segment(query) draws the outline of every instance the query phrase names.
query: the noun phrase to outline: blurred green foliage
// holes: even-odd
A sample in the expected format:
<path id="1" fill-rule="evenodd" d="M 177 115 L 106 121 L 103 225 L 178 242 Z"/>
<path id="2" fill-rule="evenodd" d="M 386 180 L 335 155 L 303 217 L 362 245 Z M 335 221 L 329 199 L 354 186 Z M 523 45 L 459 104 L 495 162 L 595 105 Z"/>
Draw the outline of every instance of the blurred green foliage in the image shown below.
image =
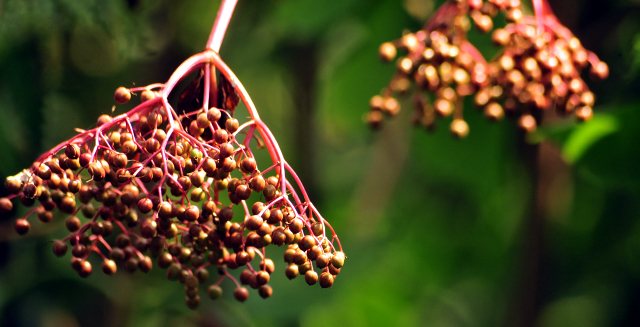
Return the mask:
<path id="1" fill-rule="evenodd" d="M 83 280 L 69 268 L 68 258 L 54 258 L 49 240 L 65 235 L 62 214 L 49 225 L 35 223 L 28 237 L 18 238 L 12 228 L 13 219 L 25 211 L 23 207 L 0 219 L 0 326 L 267 326 L 507 326 L 520 312 L 517 305 L 528 294 L 536 294 L 529 326 L 640 326 L 640 129 L 635 125 L 640 123 L 640 30 L 638 1 L 599 2 L 594 0 L 551 2 L 558 17 L 594 52 L 611 66 L 610 78 L 590 85 L 597 97 L 594 120 L 586 123 L 550 122 L 531 139 L 539 144 L 539 160 L 526 155 L 535 146 L 522 142 L 512 120 L 491 125 L 467 104 L 466 116 L 472 132 L 463 142 L 451 139 L 444 121 L 434 133 L 409 128 L 410 101 L 404 101 L 402 113 L 376 134 L 363 123 L 369 98 L 385 87 L 395 68 L 377 61 L 378 44 L 400 37 L 405 28 L 414 31 L 441 1 L 423 0 L 282 0 L 276 1 L 240 0 L 221 50 L 222 57 L 245 85 L 292 166 L 299 172 L 317 207 L 337 230 L 349 260 L 330 291 L 306 285 L 302 279 L 286 280 L 279 250 L 267 251 L 276 263 L 272 298 L 263 301 L 253 291 L 247 304 L 236 303 L 227 284 L 223 298 L 215 302 L 206 299 L 196 312 L 186 308 L 181 287 L 166 280 L 158 267 L 148 274 L 119 272 L 111 278 L 97 272 Z M 84 0 L 3 0 L 0 9 L 0 180 L 27 167 L 40 153 L 75 134 L 73 128 L 91 128 L 100 113 L 122 113 L 131 106 L 113 106 L 112 93 L 118 87 L 164 82 L 183 59 L 203 49 L 220 1 Z M 537 261 L 531 266 L 527 252 L 534 198 L 545 203 Z M 536 167 L 548 173 L 543 194 L 537 194 Z M 490 48 L 487 37 L 479 39 L 479 49 Z M 533 293 L 519 291 L 534 286 Z"/>

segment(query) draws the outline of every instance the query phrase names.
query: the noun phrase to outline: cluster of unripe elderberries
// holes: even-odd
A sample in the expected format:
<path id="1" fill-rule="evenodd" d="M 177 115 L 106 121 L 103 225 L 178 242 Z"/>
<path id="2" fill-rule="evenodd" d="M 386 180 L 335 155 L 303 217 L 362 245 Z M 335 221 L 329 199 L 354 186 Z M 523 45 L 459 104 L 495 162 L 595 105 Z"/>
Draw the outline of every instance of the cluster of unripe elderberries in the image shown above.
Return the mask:
<path id="1" fill-rule="evenodd" d="M 114 117 L 103 115 L 98 118 L 96 127 L 78 134 L 45 153 L 28 169 L 7 179 L 5 185 L 11 195 L 0 199 L 0 212 L 10 212 L 15 201 L 31 209 L 15 222 L 15 230 L 22 235 L 27 234 L 35 217 L 45 223 L 53 221 L 56 209 L 66 215 L 65 225 L 70 234 L 52 243 L 54 255 L 61 257 L 71 252 L 71 266 L 82 278 L 91 275 L 95 263 L 100 261 L 101 269 L 107 275 L 115 274 L 119 267 L 131 272 L 148 272 L 154 265 L 167 270 L 167 278 L 184 285 L 186 306 L 196 308 L 200 302 L 200 285 L 208 283 L 207 294 L 214 300 L 222 295 L 221 281 L 229 277 L 235 284 L 234 298 L 243 303 L 250 295 L 245 285 L 257 290 L 263 299 L 272 295 L 272 289 L 268 283 L 276 264 L 266 256 L 265 248 L 271 245 L 288 246 L 284 256 L 286 277 L 292 279 L 301 274 L 309 285 L 318 284 L 324 288 L 331 287 L 345 260 L 337 235 L 309 200 L 299 179 L 285 161 L 274 137 L 259 117 L 242 85 L 214 51 L 208 50 L 190 58 L 182 64 L 167 83 L 129 89 L 120 86 L 114 96 L 116 103 L 127 103 L 134 92 L 139 92 L 142 103 L 127 113 Z M 192 72 L 199 72 L 200 76 L 181 96 L 181 102 L 198 104 L 198 109 L 177 111 L 166 100 L 176 83 Z M 259 167 L 251 148 L 252 140 L 268 150 L 272 160 L 266 167 Z M 240 97 L 244 102 L 252 118 L 241 124 L 233 115 Z M 238 280 L 229 271 L 243 268 Z M 210 283 L 210 270 L 220 276 Z M 214 67 L 221 70 L 217 80 Z M 294 180 L 294 185 L 285 177 L 285 173 Z M 208 106 L 209 100 L 218 107 Z"/>
<path id="2" fill-rule="evenodd" d="M 463 117 L 462 99 L 473 94 L 475 103 L 489 121 L 497 121 L 506 116 L 517 118 L 517 125 L 526 132 L 533 132 L 538 126 L 534 112 L 552 109 L 563 115 L 573 114 L 580 121 L 591 119 L 594 96 L 581 77 L 582 70 L 588 67 L 590 75 L 598 80 L 608 77 L 608 66 L 594 54 L 584 48 L 576 37 L 558 21 L 545 0 L 532 0 L 535 16 L 523 15 L 520 0 L 450 0 L 441 6 L 419 32 L 406 34 L 396 41 L 383 43 L 378 50 L 382 61 L 392 61 L 396 56 L 398 47 L 407 53 L 398 59 L 396 73 L 381 95 L 374 96 L 370 101 L 371 110 L 367 117 L 368 123 L 375 128 L 380 127 L 385 116 L 393 116 L 399 112 L 400 106 L 393 94 L 405 94 L 415 85 L 413 100 L 415 111 L 412 119 L 414 124 L 434 129 L 437 117 L 454 116 L 449 128 L 454 135 L 461 138 L 468 134 L 470 128 Z M 499 54 L 489 61 L 467 40 L 467 33 L 472 24 L 482 33 L 492 32 L 493 44 L 502 48 Z M 502 28 L 494 29 L 493 18 L 499 13 L 503 13 L 508 23 Z M 431 102 L 427 94 L 434 96 Z"/>

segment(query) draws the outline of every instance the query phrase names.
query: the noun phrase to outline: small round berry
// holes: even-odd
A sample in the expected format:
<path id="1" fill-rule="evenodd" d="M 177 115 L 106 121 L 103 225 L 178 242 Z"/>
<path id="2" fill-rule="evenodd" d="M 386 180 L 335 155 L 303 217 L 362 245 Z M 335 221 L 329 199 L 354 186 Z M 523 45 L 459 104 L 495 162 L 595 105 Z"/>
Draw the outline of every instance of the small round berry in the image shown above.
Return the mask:
<path id="1" fill-rule="evenodd" d="M 138 203 L 138 209 L 139 209 L 141 213 L 145 214 L 151 212 L 153 208 L 153 204 L 150 198 L 142 198 Z"/>
<path id="2" fill-rule="evenodd" d="M 69 232 L 74 232 L 80 229 L 81 225 L 81 221 L 76 217 L 74 216 L 72 216 L 68 218 L 65 223 L 67 230 L 71 231 Z"/>
<path id="3" fill-rule="evenodd" d="M 122 87 L 118 87 L 115 92 L 114 97 L 115 102 L 119 104 L 123 104 L 128 102 L 131 98 L 131 93 L 128 88 Z"/>
<path id="4" fill-rule="evenodd" d="M 138 261 L 138 267 L 140 270 L 141 271 L 145 273 L 149 272 L 152 268 L 152 261 L 150 257 L 146 256 L 143 257 L 143 258 Z"/>
<path id="5" fill-rule="evenodd" d="M 185 296 L 185 301 L 188 307 L 193 310 L 197 309 L 201 301 L 201 300 L 200 296 L 196 294 L 194 297 Z"/>
<path id="6" fill-rule="evenodd" d="M 321 247 L 316 245 L 317 246 L 313 246 L 310 250 L 307 251 L 307 255 L 310 260 L 316 260 L 319 256 L 323 254 L 324 252 Z"/>
<path id="7" fill-rule="evenodd" d="M 7 198 L 0 198 L 0 213 L 6 213 L 12 210 L 13 209 L 13 205 L 11 201 Z"/>
<path id="8" fill-rule="evenodd" d="M 324 253 L 319 256 L 315 260 L 317 267 L 322 269 L 328 266 L 331 262 L 332 256 L 328 253 Z"/>
<path id="9" fill-rule="evenodd" d="M 147 89 L 143 91 L 140 96 L 140 100 L 141 102 L 145 102 L 152 99 L 156 98 L 156 94 L 152 91 L 148 89 Z"/>
<path id="10" fill-rule="evenodd" d="M 76 144 L 68 144 L 65 148 L 65 155 L 70 159 L 78 159 L 78 158 L 80 154 L 80 149 L 78 145 Z"/>
<path id="11" fill-rule="evenodd" d="M 607 64 L 601 61 L 602 62 L 599 62 L 595 65 L 591 67 L 590 72 L 590 76 L 591 74 L 592 78 L 599 79 L 605 79 L 608 77 L 609 73 L 609 68 Z"/>
<path id="12" fill-rule="evenodd" d="M 579 121 L 586 121 L 590 120 L 593 116 L 593 112 L 591 107 L 589 106 L 581 106 L 576 109 L 575 114 Z"/>
<path id="13" fill-rule="evenodd" d="M 190 152 L 190 158 L 191 158 L 193 162 L 197 162 L 198 163 L 202 160 L 203 156 L 203 154 L 201 150 L 196 148 L 192 148 Z"/>
<path id="14" fill-rule="evenodd" d="M 37 188 L 35 184 L 31 183 L 29 183 L 23 187 L 23 192 L 24 196 L 30 199 L 34 199 L 36 197 L 37 193 Z"/>
<path id="15" fill-rule="evenodd" d="M 298 276 L 299 272 L 298 266 L 294 264 L 290 264 L 285 270 L 285 274 L 289 280 L 293 279 Z"/>
<path id="16" fill-rule="evenodd" d="M 207 119 L 211 122 L 217 122 L 221 117 L 221 113 L 219 109 L 215 108 L 210 108 L 207 112 Z"/>
<path id="17" fill-rule="evenodd" d="M 239 127 L 239 123 L 237 119 L 233 118 L 230 118 L 226 120 L 225 125 L 226 130 L 230 133 L 233 133 L 237 131 Z"/>
<path id="18" fill-rule="evenodd" d="M 331 273 L 324 271 L 326 272 L 322 272 L 320 278 L 320 286 L 323 288 L 328 288 L 332 287 L 334 280 L 334 276 L 330 274 Z"/>
<path id="19" fill-rule="evenodd" d="M 270 259 L 268 258 L 260 262 L 260 268 L 270 274 L 274 272 L 275 271 L 275 267 L 274 262 Z"/>
<path id="20" fill-rule="evenodd" d="M 318 275 L 315 271 L 311 270 L 310 270 L 305 273 L 305 280 L 308 285 L 313 285 L 317 283 L 318 279 Z"/>
<path id="21" fill-rule="evenodd" d="M 238 266 L 243 266 L 247 264 L 250 260 L 249 254 L 245 251 L 241 251 L 237 253 L 236 252 L 235 261 Z"/>
<path id="22" fill-rule="evenodd" d="M 108 115 L 104 114 L 106 115 L 100 115 L 97 121 L 97 127 L 99 127 L 111 121 L 112 119 L 112 117 Z"/>
<path id="23" fill-rule="evenodd" d="M 65 242 L 61 241 L 55 241 L 53 245 L 53 250 L 54 254 L 58 257 L 61 257 L 65 255 L 68 249 L 68 245 Z"/>
<path id="24" fill-rule="evenodd" d="M 241 170 L 246 173 L 250 174 L 254 172 L 256 169 L 256 161 L 255 159 L 250 157 L 246 157 L 241 161 L 240 166 Z"/>
<path id="25" fill-rule="evenodd" d="M 344 265 L 344 261 L 346 257 L 344 253 L 340 251 L 338 251 L 334 253 L 332 258 L 331 259 L 331 265 L 335 267 L 336 268 L 340 268 Z"/>
<path id="26" fill-rule="evenodd" d="M 23 235 L 27 234 L 30 228 L 30 224 L 26 219 L 22 218 L 18 219 L 17 219 L 15 223 L 15 229 L 18 234 Z"/>
<path id="27" fill-rule="evenodd" d="M 201 112 L 203 113 L 198 114 L 196 121 L 197 125 L 201 128 L 205 128 L 209 127 L 210 123 L 210 122 L 207 117 L 207 113 Z"/>
<path id="28" fill-rule="evenodd" d="M 86 278 L 92 273 L 92 266 L 89 261 L 83 260 L 80 263 L 80 267 L 78 271 L 78 273 L 81 277 Z"/>
<path id="29" fill-rule="evenodd" d="M 199 282 L 202 283 L 206 282 L 208 280 L 209 276 L 209 271 L 205 268 L 201 267 L 196 270 L 196 276 Z"/>
<path id="30" fill-rule="evenodd" d="M 87 248 L 85 245 L 81 244 L 76 244 L 76 245 L 72 247 L 72 255 L 79 258 L 84 256 L 87 252 Z"/>
<path id="31" fill-rule="evenodd" d="M 192 205 L 188 207 L 184 213 L 184 216 L 187 221 L 191 221 L 192 222 L 196 220 L 197 220 L 200 215 L 200 209 L 196 205 Z"/>
<path id="32" fill-rule="evenodd" d="M 51 170 L 48 166 L 43 164 L 38 167 L 38 169 L 36 173 L 38 176 L 39 177 L 44 180 L 48 180 L 50 179 L 52 174 Z"/>
<path id="33" fill-rule="evenodd" d="M 261 217 L 256 215 L 252 215 L 245 221 L 245 225 L 249 230 L 254 231 L 258 230 L 262 225 L 264 221 Z"/>
<path id="34" fill-rule="evenodd" d="M 79 160 L 80 166 L 86 168 L 91 162 L 91 154 L 89 153 L 84 153 L 79 156 Z"/>
<path id="35" fill-rule="evenodd" d="M 301 250 L 306 251 L 310 249 L 315 245 L 316 245 L 316 242 L 314 237 L 310 235 L 305 235 L 298 243 L 298 244 Z"/>
<path id="36" fill-rule="evenodd" d="M 450 130 L 453 135 L 458 138 L 463 138 L 467 136 L 469 132 L 469 127 L 465 120 L 459 119 L 454 119 L 450 126 Z"/>
<path id="37" fill-rule="evenodd" d="M 227 142 L 220 145 L 220 151 L 219 155 L 221 159 L 224 158 L 226 158 L 234 154 L 235 149 L 234 149 L 233 145 Z"/>
<path id="38" fill-rule="evenodd" d="M 320 222 L 314 222 L 316 223 L 312 224 L 312 231 L 314 235 L 319 237 L 320 236 L 323 234 L 324 229 L 324 225 Z"/>
<path id="39" fill-rule="evenodd" d="M 294 234 L 296 234 L 300 232 L 304 226 L 304 224 L 302 220 L 298 218 L 295 218 L 292 223 L 288 225 L 290 231 Z"/>
<path id="40" fill-rule="evenodd" d="M 235 289 L 233 294 L 235 299 L 240 302 L 244 302 L 248 299 L 249 295 L 249 291 L 244 287 L 239 287 Z"/>
<path id="41" fill-rule="evenodd" d="M 379 48 L 379 55 L 381 60 L 385 62 L 388 62 L 392 60 L 396 57 L 397 52 L 396 48 L 393 44 L 389 42 L 384 42 Z"/>
<path id="42" fill-rule="evenodd" d="M 224 129 L 217 129 L 214 134 L 214 139 L 216 143 L 220 144 L 224 143 L 228 141 L 228 132 Z"/>
<path id="43" fill-rule="evenodd" d="M 266 184 L 265 181 L 264 177 L 261 175 L 257 175 L 250 179 L 250 184 L 251 189 L 257 192 L 260 192 L 264 190 Z"/>
<path id="44" fill-rule="evenodd" d="M 126 270 L 130 273 L 134 273 L 138 268 L 138 260 L 134 257 L 130 257 L 130 258 L 126 260 L 124 265 Z"/>
<path id="45" fill-rule="evenodd" d="M 537 123 L 535 119 L 532 115 L 528 114 L 523 114 L 518 120 L 517 124 L 520 129 L 528 133 L 535 131 L 537 127 Z"/>
<path id="46" fill-rule="evenodd" d="M 260 285 L 264 285 L 268 283 L 270 279 L 270 276 L 268 272 L 264 271 L 259 271 L 256 275 L 256 280 L 259 286 Z"/>
<path id="47" fill-rule="evenodd" d="M 105 274 L 110 276 L 115 274 L 117 270 L 117 266 L 115 262 L 112 260 L 105 260 L 102 265 L 102 270 Z"/>
<path id="48" fill-rule="evenodd" d="M 146 140 L 144 144 L 145 150 L 150 153 L 153 153 L 160 149 L 160 142 L 154 138 L 150 138 Z"/>
<path id="49" fill-rule="evenodd" d="M 273 292 L 272 289 L 272 287 L 268 285 L 262 285 L 258 290 L 259 295 L 264 299 L 265 299 L 271 296 Z"/>
<path id="50" fill-rule="evenodd" d="M 223 292 L 222 288 L 220 286 L 213 284 L 208 287 L 208 296 L 213 300 L 215 300 L 221 297 Z"/>
<path id="51" fill-rule="evenodd" d="M 496 102 L 492 102 L 485 106 L 484 110 L 484 114 L 487 119 L 494 122 L 500 120 L 504 117 L 504 111 L 501 105 Z"/>

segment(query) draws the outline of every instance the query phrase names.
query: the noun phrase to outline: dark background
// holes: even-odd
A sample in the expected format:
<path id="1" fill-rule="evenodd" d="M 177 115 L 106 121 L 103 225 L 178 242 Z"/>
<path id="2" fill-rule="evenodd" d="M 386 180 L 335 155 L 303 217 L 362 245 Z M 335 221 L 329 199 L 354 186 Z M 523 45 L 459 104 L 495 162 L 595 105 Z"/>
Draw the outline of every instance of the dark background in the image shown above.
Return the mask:
<path id="1" fill-rule="evenodd" d="M 227 282 L 223 298 L 214 302 L 205 298 L 197 312 L 186 308 L 182 287 L 166 280 L 158 267 L 148 274 L 119 272 L 111 278 L 96 271 L 89 279 L 81 279 L 68 265 L 69 256 L 59 259 L 52 254 L 50 240 L 66 235 L 62 215 L 46 226 L 34 220 L 29 236 L 18 237 L 11 224 L 27 210 L 20 208 L 0 218 L 0 326 L 402 326 L 640 326 L 640 145 L 639 77 L 640 59 L 640 1 L 552 0 L 551 5 L 559 19 L 580 38 L 584 46 L 609 64 L 611 73 L 607 81 L 587 81 L 597 97 L 594 120 L 581 124 L 547 115 L 543 129 L 526 143 L 511 120 L 490 124 L 468 104 L 464 113 L 472 131 L 464 141 L 452 139 L 445 119 L 433 134 L 409 127 L 410 101 L 402 101 L 403 111 L 376 134 L 363 121 L 370 97 L 380 92 L 393 75 L 394 66 L 377 60 L 378 44 L 401 37 L 403 30 L 416 31 L 441 0 L 239 1 L 220 54 L 249 91 L 261 115 L 280 143 L 285 156 L 301 177 L 315 204 L 338 232 L 349 260 L 331 290 L 307 286 L 302 279 L 286 280 L 280 249 L 267 249 L 277 266 L 272 279 L 273 297 L 263 301 L 254 291 L 245 304 L 236 303 Z M 174 69 L 189 56 L 204 49 L 220 1 L 0 0 L 0 180 L 17 173 L 43 152 L 73 135 L 75 127 L 90 129 L 100 114 L 112 112 L 114 90 L 119 86 L 139 86 L 166 81 Z M 481 51 L 492 51 L 488 37 L 471 31 L 471 38 Z M 115 106 L 115 115 L 131 107 Z"/>

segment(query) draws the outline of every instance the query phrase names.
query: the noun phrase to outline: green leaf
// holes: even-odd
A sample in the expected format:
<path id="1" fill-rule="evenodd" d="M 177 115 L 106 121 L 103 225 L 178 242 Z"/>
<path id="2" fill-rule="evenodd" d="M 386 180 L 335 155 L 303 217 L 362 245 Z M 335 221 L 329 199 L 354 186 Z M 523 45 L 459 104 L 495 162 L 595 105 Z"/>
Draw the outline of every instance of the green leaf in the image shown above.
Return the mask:
<path id="1" fill-rule="evenodd" d="M 619 128 L 618 120 L 615 116 L 604 114 L 598 114 L 591 121 L 578 125 L 569 136 L 562 148 L 563 157 L 566 161 L 573 164 L 578 161 L 587 150 L 596 142 L 606 136 L 616 132 Z"/>

